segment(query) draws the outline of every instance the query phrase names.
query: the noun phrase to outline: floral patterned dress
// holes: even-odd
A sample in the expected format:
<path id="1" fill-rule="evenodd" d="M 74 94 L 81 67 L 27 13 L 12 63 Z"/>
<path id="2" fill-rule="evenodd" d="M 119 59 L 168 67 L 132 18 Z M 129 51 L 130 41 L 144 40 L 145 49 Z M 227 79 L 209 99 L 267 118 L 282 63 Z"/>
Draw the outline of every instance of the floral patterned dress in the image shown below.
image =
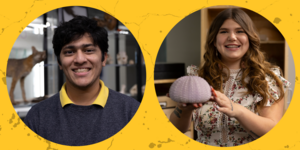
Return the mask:
<path id="1" fill-rule="evenodd" d="M 209 102 L 204 104 L 201 108 L 197 109 L 193 112 L 193 118 L 195 125 L 195 129 L 197 132 L 198 137 L 197 141 L 206 144 L 210 145 L 223 147 L 234 146 L 244 144 L 253 141 L 254 139 L 240 124 L 235 118 L 229 117 L 215 109 L 216 103 L 214 102 Z M 254 112 L 255 107 L 258 102 L 262 100 L 262 98 L 259 93 L 251 94 L 244 94 L 247 92 L 247 88 L 242 85 L 241 80 L 242 74 L 239 69 L 237 70 L 230 70 L 230 77 L 228 81 L 223 85 L 223 89 L 224 93 L 228 98 L 234 102 L 239 104 Z M 279 91 L 276 82 L 272 77 L 267 75 L 266 80 L 268 81 L 269 91 L 273 96 L 276 100 L 279 99 Z M 275 68 L 271 70 L 279 77 L 283 84 L 284 91 L 290 84 L 287 80 L 280 76 L 280 70 Z M 266 106 L 271 106 L 275 101 L 270 99 L 269 99 Z M 246 78 L 245 81 L 250 80 Z"/>

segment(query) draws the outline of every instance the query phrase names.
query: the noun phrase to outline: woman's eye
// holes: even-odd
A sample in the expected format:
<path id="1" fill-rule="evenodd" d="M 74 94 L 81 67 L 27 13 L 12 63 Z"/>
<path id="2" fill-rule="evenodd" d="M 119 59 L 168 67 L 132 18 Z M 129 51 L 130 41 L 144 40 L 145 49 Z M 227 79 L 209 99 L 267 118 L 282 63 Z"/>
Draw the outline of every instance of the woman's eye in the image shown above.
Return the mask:
<path id="1" fill-rule="evenodd" d="M 223 31 L 225 30 L 221 31 L 219 32 L 221 33 L 227 33 L 227 31 Z"/>
<path id="2" fill-rule="evenodd" d="M 237 31 L 237 33 L 246 33 L 242 30 L 238 30 L 240 31 Z"/>

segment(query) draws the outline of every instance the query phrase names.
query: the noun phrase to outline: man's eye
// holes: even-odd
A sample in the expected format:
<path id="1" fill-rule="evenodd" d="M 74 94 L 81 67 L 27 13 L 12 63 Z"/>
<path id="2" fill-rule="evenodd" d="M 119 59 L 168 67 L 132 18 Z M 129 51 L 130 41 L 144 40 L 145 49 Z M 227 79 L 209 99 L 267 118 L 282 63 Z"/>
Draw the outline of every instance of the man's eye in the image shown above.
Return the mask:
<path id="1" fill-rule="evenodd" d="M 69 50 L 70 51 L 66 51 L 63 53 L 69 55 L 74 53 L 72 52 L 74 51 Z"/>
<path id="2" fill-rule="evenodd" d="M 95 51 L 91 49 L 92 50 L 86 50 L 87 53 L 91 53 Z"/>

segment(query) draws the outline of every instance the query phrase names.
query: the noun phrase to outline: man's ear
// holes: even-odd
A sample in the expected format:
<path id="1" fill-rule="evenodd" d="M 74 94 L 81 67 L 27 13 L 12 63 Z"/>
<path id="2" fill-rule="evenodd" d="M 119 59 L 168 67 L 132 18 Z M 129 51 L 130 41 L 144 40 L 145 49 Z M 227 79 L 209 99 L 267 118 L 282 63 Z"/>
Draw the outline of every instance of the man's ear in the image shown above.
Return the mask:
<path id="1" fill-rule="evenodd" d="M 57 62 L 59 66 L 59 69 L 62 70 L 62 67 L 58 61 Z"/>
<path id="2" fill-rule="evenodd" d="M 103 59 L 102 63 L 103 68 L 106 64 L 107 58 L 108 57 L 107 52 L 104 52 L 104 58 L 103 56 L 104 60 Z"/>

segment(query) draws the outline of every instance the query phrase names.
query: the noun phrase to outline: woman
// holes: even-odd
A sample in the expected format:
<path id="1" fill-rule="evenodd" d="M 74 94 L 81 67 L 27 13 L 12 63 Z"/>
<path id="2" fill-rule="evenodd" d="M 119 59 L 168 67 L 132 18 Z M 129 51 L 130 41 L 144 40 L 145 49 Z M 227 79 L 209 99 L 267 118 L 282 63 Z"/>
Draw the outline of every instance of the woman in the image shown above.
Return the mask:
<path id="1" fill-rule="evenodd" d="M 180 131 L 185 132 L 189 127 L 192 118 L 195 123 L 195 129 L 198 133 L 198 141 L 202 143 L 217 146 L 234 146 L 250 142 L 271 130 L 283 116 L 284 98 L 284 88 L 288 87 L 290 83 L 284 79 L 281 75 L 280 69 L 266 61 L 263 54 L 259 49 L 260 42 L 252 21 L 248 15 L 242 10 L 234 8 L 230 8 L 223 11 L 214 19 L 208 33 L 205 47 L 206 51 L 204 58 L 205 62 L 203 66 L 199 71 L 199 75 L 205 79 L 212 87 L 212 96 L 209 102 L 204 104 L 178 104 L 175 110 L 170 116 L 170 120 Z"/>

